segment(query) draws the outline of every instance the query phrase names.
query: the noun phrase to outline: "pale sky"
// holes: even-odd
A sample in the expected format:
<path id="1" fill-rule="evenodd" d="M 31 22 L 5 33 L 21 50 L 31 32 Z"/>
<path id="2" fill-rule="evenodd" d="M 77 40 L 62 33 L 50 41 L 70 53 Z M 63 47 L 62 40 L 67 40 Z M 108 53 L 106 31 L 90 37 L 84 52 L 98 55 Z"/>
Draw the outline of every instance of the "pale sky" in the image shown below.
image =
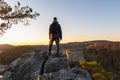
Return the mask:
<path id="1" fill-rule="evenodd" d="M 105 40 L 116 41 L 120 41 L 120 0 L 18 0 L 24 5 L 28 5 L 32 7 L 34 11 L 36 11 L 40 13 L 40 16 L 36 19 L 38 20 L 32 20 L 30 26 L 25 26 L 21 24 L 15 25 L 10 29 L 6 31 L 6 33 L 1 37 L 0 38 L 0 44 L 43 44 L 48 44 L 49 42 L 48 33 L 49 25 L 51 24 L 53 17 L 57 17 L 58 19 L 58 21 L 61 25 L 63 33 L 63 40 L 60 42 L 63 43 L 78 41 L 79 42 L 93 40 Z M 12 6 L 17 3 L 17 0 L 4 0 L 6 1 Z"/>

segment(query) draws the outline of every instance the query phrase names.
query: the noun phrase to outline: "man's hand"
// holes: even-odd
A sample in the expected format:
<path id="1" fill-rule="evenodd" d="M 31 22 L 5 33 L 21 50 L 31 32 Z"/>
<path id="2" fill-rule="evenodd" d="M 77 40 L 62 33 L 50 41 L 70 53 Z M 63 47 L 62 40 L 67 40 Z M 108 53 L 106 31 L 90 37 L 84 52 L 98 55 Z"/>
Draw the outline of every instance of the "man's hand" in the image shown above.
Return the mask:
<path id="1" fill-rule="evenodd" d="M 60 41 L 62 41 L 62 38 L 60 38 Z"/>
<path id="2" fill-rule="evenodd" d="M 52 35 L 53 34 L 49 33 L 49 39 L 52 39 Z"/>

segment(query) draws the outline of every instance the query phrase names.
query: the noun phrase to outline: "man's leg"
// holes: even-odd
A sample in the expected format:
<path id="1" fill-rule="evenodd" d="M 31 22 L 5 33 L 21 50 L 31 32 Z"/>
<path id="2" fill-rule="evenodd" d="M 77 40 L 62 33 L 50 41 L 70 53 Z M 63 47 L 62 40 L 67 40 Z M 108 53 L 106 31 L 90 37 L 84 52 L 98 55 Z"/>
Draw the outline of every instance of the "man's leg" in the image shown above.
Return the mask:
<path id="1" fill-rule="evenodd" d="M 53 43 L 53 40 L 50 40 L 49 45 L 49 57 L 51 55 L 51 51 Z"/>
<path id="2" fill-rule="evenodd" d="M 57 48 L 57 56 L 59 53 L 59 38 L 55 40 Z"/>

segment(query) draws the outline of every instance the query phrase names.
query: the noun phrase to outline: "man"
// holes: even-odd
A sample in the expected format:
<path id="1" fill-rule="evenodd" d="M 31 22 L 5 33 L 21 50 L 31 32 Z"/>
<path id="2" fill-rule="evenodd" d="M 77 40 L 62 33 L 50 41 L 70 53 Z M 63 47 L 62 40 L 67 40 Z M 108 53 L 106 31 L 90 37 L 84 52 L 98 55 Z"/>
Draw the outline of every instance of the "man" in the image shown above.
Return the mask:
<path id="1" fill-rule="evenodd" d="M 56 16 L 55 18 L 54 16 L 53 21 L 49 28 L 49 40 L 50 38 L 49 47 L 49 57 L 51 55 L 51 51 L 54 40 L 55 42 L 57 47 L 57 51 L 56 55 L 59 55 L 59 43 L 61 39 L 62 41 L 62 32 L 60 24 L 58 22 Z"/>

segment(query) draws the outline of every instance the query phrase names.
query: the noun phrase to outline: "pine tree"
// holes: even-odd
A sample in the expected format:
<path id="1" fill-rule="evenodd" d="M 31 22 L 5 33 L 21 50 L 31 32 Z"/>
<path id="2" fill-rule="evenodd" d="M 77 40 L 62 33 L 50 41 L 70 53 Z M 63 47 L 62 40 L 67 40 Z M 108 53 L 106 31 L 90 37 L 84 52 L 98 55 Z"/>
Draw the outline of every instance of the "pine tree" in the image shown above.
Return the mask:
<path id="1" fill-rule="evenodd" d="M 5 33 L 6 30 L 12 27 L 12 24 L 19 24 L 17 23 L 21 22 L 25 25 L 29 25 L 31 23 L 29 21 L 32 19 L 37 19 L 35 18 L 39 16 L 39 13 L 35 12 L 33 12 L 32 8 L 28 6 L 23 6 L 25 7 L 21 6 L 21 4 L 19 1 L 16 6 L 15 4 L 14 8 L 12 8 L 8 3 L 3 0 L 0 0 L 0 18 L 1 22 L 0 25 L 0 32 L 1 36 L 4 32 Z"/>

